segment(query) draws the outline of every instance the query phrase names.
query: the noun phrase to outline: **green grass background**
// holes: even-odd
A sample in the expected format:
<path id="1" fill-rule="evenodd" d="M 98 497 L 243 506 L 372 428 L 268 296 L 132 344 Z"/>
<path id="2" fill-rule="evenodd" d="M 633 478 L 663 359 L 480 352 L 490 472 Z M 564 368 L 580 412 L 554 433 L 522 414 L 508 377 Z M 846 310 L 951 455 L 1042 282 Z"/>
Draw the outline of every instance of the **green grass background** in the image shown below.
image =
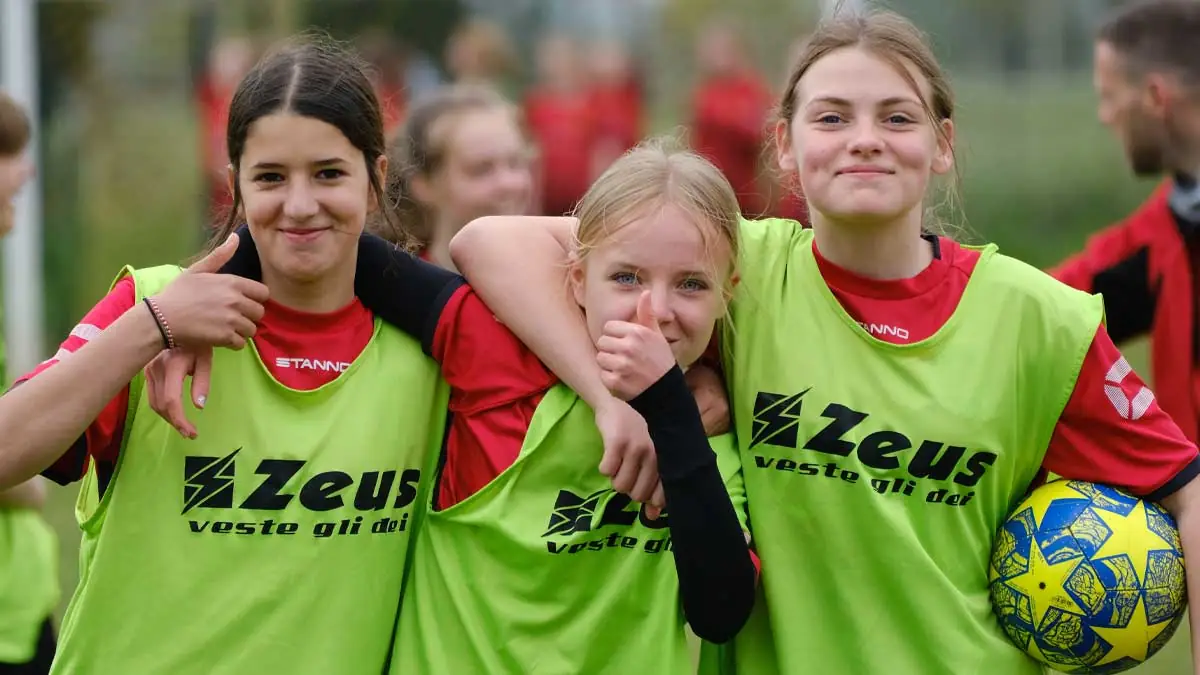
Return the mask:
<path id="1" fill-rule="evenodd" d="M 1095 120 L 1093 93 L 1085 78 L 1006 81 L 964 79 L 956 82 L 959 95 L 958 159 L 962 180 L 961 204 L 972 239 L 997 241 L 1005 252 L 1040 266 L 1047 266 L 1081 245 L 1088 233 L 1125 215 L 1149 193 L 1154 183 L 1132 179 L 1116 142 Z M 175 105 L 150 93 L 148 98 L 127 97 L 113 100 L 105 116 L 84 130 L 48 128 L 52 142 L 43 177 L 52 186 L 57 179 L 79 185 L 75 202 L 52 195 L 46 202 L 48 316 L 51 338 L 57 341 L 104 292 L 120 265 L 181 261 L 198 249 L 202 220 L 194 118 L 185 100 Z M 77 579 L 78 533 L 73 521 L 74 489 L 53 489 L 47 515 L 60 535 L 63 608 Z M 1188 672 L 1188 637 L 1176 637 L 1154 661 L 1132 672 L 1142 675 L 1177 675 Z M 657 130 L 671 130 L 681 111 L 662 108 L 655 115 Z M 1143 372 L 1147 371 L 1145 344 L 1126 345 L 1130 360 Z M 54 162 L 56 152 L 68 154 L 78 148 L 79 163 Z"/>

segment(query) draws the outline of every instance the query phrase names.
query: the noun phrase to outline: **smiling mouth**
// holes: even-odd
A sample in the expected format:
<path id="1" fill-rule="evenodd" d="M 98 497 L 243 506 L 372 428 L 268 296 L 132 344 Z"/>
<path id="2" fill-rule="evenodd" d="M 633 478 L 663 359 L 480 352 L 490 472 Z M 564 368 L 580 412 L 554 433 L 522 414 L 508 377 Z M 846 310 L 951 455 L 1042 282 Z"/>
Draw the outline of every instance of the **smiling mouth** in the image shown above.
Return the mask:
<path id="1" fill-rule="evenodd" d="M 309 241 L 317 237 L 331 228 L 314 228 L 310 229 L 284 229 L 278 230 L 290 240 L 295 241 Z"/>
<path id="2" fill-rule="evenodd" d="M 858 176 L 874 176 L 891 175 L 895 172 L 889 170 L 881 169 L 852 169 L 848 170 L 837 171 L 837 175 Z"/>

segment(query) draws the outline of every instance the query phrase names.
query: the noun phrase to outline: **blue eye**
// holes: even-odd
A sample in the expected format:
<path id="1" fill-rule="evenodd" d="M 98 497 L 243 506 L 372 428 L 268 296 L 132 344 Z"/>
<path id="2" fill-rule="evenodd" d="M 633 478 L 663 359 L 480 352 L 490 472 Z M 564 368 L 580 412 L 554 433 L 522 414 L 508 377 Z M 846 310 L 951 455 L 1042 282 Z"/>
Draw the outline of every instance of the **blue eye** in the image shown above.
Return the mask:
<path id="1" fill-rule="evenodd" d="M 681 283 L 681 287 L 686 291 L 696 292 L 699 291 L 707 290 L 709 287 L 707 283 L 699 279 L 694 278 L 690 278 L 685 280 Z"/>
<path id="2" fill-rule="evenodd" d="M 633 285 L 638 283 L 637 276 L 631 272 L 616 272 L 609 278 L 619 284 L 626 285 Z"/>

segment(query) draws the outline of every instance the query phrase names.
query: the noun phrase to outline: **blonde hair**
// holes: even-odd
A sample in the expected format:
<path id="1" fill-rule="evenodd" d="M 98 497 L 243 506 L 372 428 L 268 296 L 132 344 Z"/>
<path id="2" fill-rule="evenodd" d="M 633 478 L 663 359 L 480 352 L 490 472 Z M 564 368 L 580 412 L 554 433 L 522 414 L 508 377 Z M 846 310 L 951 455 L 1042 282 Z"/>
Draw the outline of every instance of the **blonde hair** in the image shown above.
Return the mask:
<path id="1" fill-rule="evenodd" d="M 592 184 L 575 209 L 574 215 L 578 220 L 574 253 L 574 261 L 582 264 L 591 251 L 601 246 L 623 228 L 649 211 L 671 205 L 684 210 L 700 230 L 710 255 L 718 241 L 728 246 L 730 261 L 728 273 L 722 281 L 722 288 L 726 301 L 730 298 L 738 253 L 740 211 L 735 192 L 723 173 L 705 158 L 688 150 L 673 138 L 658 138 L 644 141 L 618 159 Z"/>
<path id="2" fill-rule="evenodd" d="M 868 52 L 892 65 L 914 90 L 940 141 L 954 151 L 952 142 L 942 125 L 943 121 L 953 120 L 955 108 L 954 96 L 948 77 L 935 56 L 924 33 L 905 17 L 890 11 L 873 10 L 855 14 L 841 12 L 820 24 L 802 45 L 790 70 L 786 86 L 776 109 L 776 119 L 790 126 L 796 114 L 797 87 L 804 74 L 820 59 L 837 50 L 855 47 Z M 959 185 L 961 178 L 956 161 L 944 198 L 938 203 L 956 206 L 961 204 Z M 936 205 L 926 210 L 926 227 L 944 233 L 950 229 L 962 229 L 949 225 L 936 215 Z M 921 86 L 907 67 L 911 64 L 929 84 L 931 96 L 927 98 Z M 958 217 L 962 216 L 961 208 L 956 208 Z"/>

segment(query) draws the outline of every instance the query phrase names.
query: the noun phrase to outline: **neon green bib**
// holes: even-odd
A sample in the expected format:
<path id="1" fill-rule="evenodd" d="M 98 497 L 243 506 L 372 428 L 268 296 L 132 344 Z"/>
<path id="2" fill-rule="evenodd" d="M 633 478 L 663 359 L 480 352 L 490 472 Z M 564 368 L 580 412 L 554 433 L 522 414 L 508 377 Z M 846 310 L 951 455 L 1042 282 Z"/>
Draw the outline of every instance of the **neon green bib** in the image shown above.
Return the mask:
<path id="1" fill-rule="evenodd" d="M 1005 639 L 988 600 L 987 571 L 993 535 L 1035 477 L 1058 419 L 1072 391 L 1082 360 L 1102 319 L 1101 300 L 1070 289 L 1034 269 L 985 247 L 959 306 L 941 330 L 925 341 L 901 347 L 873 338 L 843 310 L 822 279 L 811 250 L 812 233 L 789 221 L 771 220 L 743 224 L 743 278 L 726 353 L 752 526 L 762 564 L 763 603 L 734 644 L 734 660 L 742 673 L 887 673 L 891 675 L 1038 675 L 1042 669 Z"/>
<path id="2" fill-rule="evenodd" d="M 478 493 L 442 511 L 428 512 L 411 560 L 413 576 L 406 591 L 391 673 L 398 675 L 581 673 L 651 673 L 666 675 L 692 673 L 666 517 L 650 521 L 638 505 L 611 490 L 609 479 L 596 470 L 603 449 L 591 409 L 568 388 L 560 384 L 549 391 L 536 410 L 517 461 Z M 719 466 L 739 514 L 744 505 L 737 455 L 731 435 L 712 440 Z"/>
<path id="3" fill-rule="evenodd" d="M 51 614 L 60 596 L 57 568 L 58 556 L 58 539 L 40 514 L 32 510 L 0 508 L 0 663 L 26 663 L 35 655 L 37 640 L 44 622 Z M 0 382 L 7 388 L 8 382 L 3 349 L 0 345 Z"/>
<path id="4" fill-rule="evenodd" d="M 273 380 L 254 348 L 215 351 L 211 393 L 204 411 L 188 408 L 200 437 L 185 441 L 147 406 L 141 375 L 132 383 L 124 443 L 112 481 L 99 499 L 94 472 L 82 485 L 78 514 L 83 532 L 80 582 L 63 623 L 54 674 L 213 675 L 258 673 L 379 675 L 389 654 L 423 462 L 429 451 L 440 444 L 448 395 L 435 366 L 412 339 L 378 322 L 371 343 L 337 379 L 313 391 L 294 391 Z M 156 291 L 179 272 L 176 267 L 133 271 L 139 298 Z"/>
<path id="5" fill-rule="evenodd" d="M 36 511 L 23 509 L 0 509 L 0 663 L 25 663 L 33 658 L 41 628 L 57 604 L 60 592 L 58 580 L 58 541 L 50 527 Z"/>

